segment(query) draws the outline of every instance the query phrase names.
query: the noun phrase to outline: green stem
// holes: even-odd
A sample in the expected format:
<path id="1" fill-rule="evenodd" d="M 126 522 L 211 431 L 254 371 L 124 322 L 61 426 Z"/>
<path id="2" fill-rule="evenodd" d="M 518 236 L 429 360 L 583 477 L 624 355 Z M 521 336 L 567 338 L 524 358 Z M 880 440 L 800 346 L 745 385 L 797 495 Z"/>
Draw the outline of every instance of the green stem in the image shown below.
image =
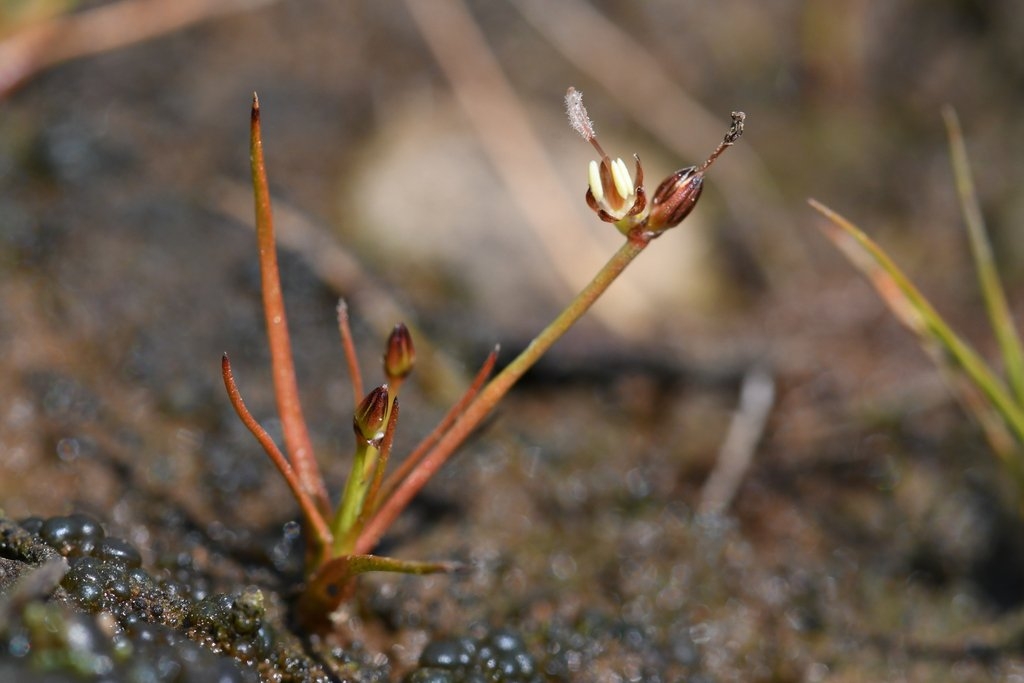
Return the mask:
<path id="1" fill-rule="evenodd" d="M 401 512 L 433 475 L 491 411 L 505 394 L 600 297 L 623 271 L 649 244 L 654 235 L 633 233 L 590 282 L 555 319 L 507 366 L 487 384 L 421 462 L 381 504 L 360 535 L 352 552 L 359 554 L 366 554 L 372 549 Z"/>
<path id="2" fill-rule="evenodd" d="M 353 545 L 380 497 L 381 488 L 393 445 L 400 405 L 397 400 L 392 399 L 389 410 L 387 427 L 379 449 L 379 453 L 366 494 L 355 525 L 349 532 L 350 538 L 345 542 Z M 369 471 L 366 476 L 370 476 Z"/>
<path id="3" fill-rule="evenodd" d="M 331 529 L 334 538 L 333 547 L 334 556 L 352 553 L 352 544 L 349 532 L 356 522 L 364 500 L 369 483 L 366 464 L 376 460 L 378 453 L 377 448 L 369 443 L 360 440 L 356 449 L 351 470 Z"/>

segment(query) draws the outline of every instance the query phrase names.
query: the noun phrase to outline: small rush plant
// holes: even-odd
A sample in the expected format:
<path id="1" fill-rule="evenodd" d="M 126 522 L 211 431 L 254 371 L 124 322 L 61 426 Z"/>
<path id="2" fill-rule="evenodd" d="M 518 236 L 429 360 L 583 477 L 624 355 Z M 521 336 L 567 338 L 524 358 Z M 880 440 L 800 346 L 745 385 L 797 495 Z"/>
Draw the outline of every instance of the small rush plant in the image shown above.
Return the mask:
<path id="1" fill-rule="evenodd" d="M 586 202 L 603 221 L 613 223 L 626 239 L 622 246 L 553 321 L 512 361 L 492 377 L 499 349 L 491 351 L 463 395 L 392 473 L 387 473 L 399 411 L 398 392 L 415 365 L 415 346 L 405 325 L 396 325 L 387 342 L 383 366 L 387 382 L 365 393 L 344 302 L 338 305 L 338 321 L 355 402 L 353 421 L 355 442 L 350 473 L 337 503 L 333 505 L 316 460 L 300 403 L 278 269 L 273 222 L 261 133 L 259 99 L 254 96 L 251 112 L 250 147 L 263 306 L 269 343 L 275 398 L 283 432 L 284 452 L 250 413 L 239 392 L 227 354 L 222 357 L 222 375 L 229 398 L 238 415 L 269 456 L 299 505 L 306 543 L 306 581 L 297 605 L 297 619 L 310 629 L 328 628 L 339 607 L 352 596 L 357 575 L 374 570 L 418 574 L 457 570 L 456 563 L 408 561 L 370 554 L 385 533 L 422 487 L 489 414 L 512 386 L 592 305 L 628 265 L 659 235 L 680 223 L 694 207 L 702 191 L 705 173 L 715 160 L 743 134 L 744 114 L 735 111 L 728 133 L 705 162 L 670 174 L 647 199 L 640 159 L 635 156 L 635 177 L 620 158 L 612 160 L 601 148 L 579 92 L 570 87 L 565 97 L 570 124 L 597 152 L 600 160 L 590 162 Z"/>

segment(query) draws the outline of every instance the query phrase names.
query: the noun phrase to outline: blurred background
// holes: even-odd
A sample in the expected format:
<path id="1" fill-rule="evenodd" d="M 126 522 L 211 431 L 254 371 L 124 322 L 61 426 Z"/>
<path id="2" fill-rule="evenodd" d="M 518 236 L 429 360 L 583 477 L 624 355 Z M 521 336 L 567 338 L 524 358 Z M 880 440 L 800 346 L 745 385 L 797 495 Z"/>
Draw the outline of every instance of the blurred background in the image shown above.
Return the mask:
<path id="1" fill-rule="evenodd" d="M 532 581 L 588 592 L 580 565 L 597 571 L 639 533 L 623 528 L 607 554 L 584 560 L 551 528 L 584 521 L 627 500 L 697 509 L 744 382 L 753 369 L 768 371 L 776 391 L 767 433 L 728 511 L 744 549 L 738 565 L 790 581 L 794 568 L 839 563 L 859 597 L 861 567 L 877 565 L 884 586 L 926 576 L 926 604 L 885 616 L 905 625 L 914 609 L 945 615 L 960 595 L 952 634 L 982 613 L 1012 610 L 1024 596 L 1015 574 L 985 580 L 1003 518 L 980 503 L 998 477 L 982 442 L 915 343 L 819 232 L 809 196 L 843 213 L 883 244 L 952 322 L 986 353 L 993 349 L 966 245 L 939 108 L 950 103 L 959 112 L 983 209 L 1013 306 L 1024 307 L 1024 194 L 1024 14 L 1013 0 L 871 0 L 740 2 L 619 1 L 307 0 L 5 0 L 0 12 L 0 505 L 11 517 L 86 508 L 146 539 L 167 514 L 250 529 L 278 526 L 290 502 L 224 401 L 217 361 L 229 350 L 243 391 L 260 416 L 272 416 L 248 178 L 248 113 L 253 91 L 259 92 L 270 182 L 279 226 L 285 289 L 306 408 L 334 483 L 344 476 L 345 463 L 323 453 L 347 452 L 349 398 L 333 314 L 337 296 L 348 299 L 367 368 L 375 368 L 385 334 L 399 318 L 418 328 L 425 362 L 402 427 L 408 445 L 429 426 L 496 341 L 506 360 L 563 306 L 619 244 L 619 233 L 590 214 L 583 199 L 591 150 L 565 123 L 563 95 L 570 84 L 581 90 L 603 146 L 613 157 L 640 154 L 649 189 L 675 169 L 702 161 L 727 131 L 731 110 L 747 112 L 747 135 L 712 168 L 699 207 L 681 226 L 661 237 L 583 323 L 565 338 L 498 418 L 490 445 L 475 443 L 433 495 L 459 498 L 465 477 L 489 492 L 467 500 L 459 514 L 505 553 L 539 552 Z M 660 587 L 686 559 L 660 546 L 649 553 Z M 505 479 L 560 503 L 549 508 L 489 489 Z M 726 582 L 702 609 L 742 623 Z M 550 568 L 552 546 L 573 560 L 573 580 Z M 753 589 L 753 611 L 791 599 Z M 863 616 L 867 632 L 891 633 L 846 604 L 846 628 Z M 821 658 L 801 654 L 798 680 Z M 631 604 L 623 588 L 610 604 Z"/>

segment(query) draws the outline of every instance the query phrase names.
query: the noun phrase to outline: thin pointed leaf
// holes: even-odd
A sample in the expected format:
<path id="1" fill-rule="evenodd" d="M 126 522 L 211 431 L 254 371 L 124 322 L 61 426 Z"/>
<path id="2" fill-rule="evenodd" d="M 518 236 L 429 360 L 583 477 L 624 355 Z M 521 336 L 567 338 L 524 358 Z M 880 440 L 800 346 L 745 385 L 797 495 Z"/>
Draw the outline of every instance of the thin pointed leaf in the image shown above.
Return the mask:
<path id="1" fill-rule="evenodd" d="M 1024 411 L 1014 401 L 1003 384 L 992 372 L 981 357 L 956 335 L 923 296 L 881 248 L 865 234 L 841 215 L 812 199 L 808 202 L 831 222 L 826 224 L 825 233 L 833 242 L 871 282 L 897 318 L 913 331 L 927 346 L 935 345 L 938 353 L 963 371 L 980 391 L 986 400 L 1005 420 L 1019 444 L 1024 444 Z M 1006 452 L 996 452 L 1012 465 Z M 984 424 L 985 418 L 979 414 L 979 420 Z M 965 401 L 972 408 L 971 401 Z"/>
<path id="2" fill-rule="evenodd" d="M 339 330 L 353 393 L 354 407 L 358 408 L 360 402 L 365 395 L 363 381 L 350 325 L 347 302 L 343 299 L 339 299 L 336 310 Z"/>
<path id="3" fill-rule="evenodd" d="M 345 558 L 348 562 L 348 573 L 353 576 L 364 573 L 378 571 L 420 575 L 436 573 L 450 573 L 463 570 L 466 566 L 457 562 L 431 562 L 400 560 L 393 558 L 373 555 L 350 555 Z"/>
<path id="4" fill-rule="evenodd" d="M 316 503 L 321 515 L 328 516 L 330 505 L 325 485 L 319 471 L 300 403 L 278 267 L 272 210 L 262 142 L 259 98 L 254 94 L 251 112 L 250 141 L 251 168 L 254 196 L 256 228 L 259 252 L 262 297 L 271 357 L 274 391 L 285 440 L 285 446 L 296 474 L 303 487 Z"/>
<path id="5" fill-rule="evenodd" d="M 278 448 L 271 437 L 252 415 L 244 403 L 235 381 L 228 355 L 224 353 L 222 357 L 222 376 L 229 398 L 239 417 L 263 448 L 284 479 L 299 504 L 310 534 L 308 538 L 314 547 L 314 555 L 318 555 L 324 549 L 330 547 L 333 540 L 325 519 L 307 490 L 303 487 L 291 465 Z"/>
<path id="6" fill-rule="evenodd" d="M 957 115 L 952 107 L 944 107 L 943 114 L 949 138 L 951 159 L 956 185 L 984 300 L 989 318 L 1000 347 L 1009 384 L 1019 404 L 1024 404 L 1024 350 L 1001 284 L 979 204 L 971 173 L 965 144 Z"/>

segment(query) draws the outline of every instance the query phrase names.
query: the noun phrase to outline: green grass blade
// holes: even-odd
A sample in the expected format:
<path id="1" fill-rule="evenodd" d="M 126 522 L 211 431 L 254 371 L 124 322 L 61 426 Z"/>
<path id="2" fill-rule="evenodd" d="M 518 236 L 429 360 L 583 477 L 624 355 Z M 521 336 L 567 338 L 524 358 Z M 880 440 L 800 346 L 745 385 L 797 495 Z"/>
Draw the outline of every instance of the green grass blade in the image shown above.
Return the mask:
<path id="1" fill-rule="evenodd" d="M 1024 412 L 1011 396 L 1001 381 L 988 367 L 982 358 L 957 336 L 919 291 L 881 248 L 863 232 L 839 214 L 812 199 L 808 203 L 830 221 L 825 224 L 825 234 L 871 282 L 895 316 L 914 332 L 926 346 L 936 345 L 939 355 L 961 369 L 989 403 L 1005 420 L 1019 445 L 1024 443 Z M 998 454 L 1017 470 L 1009 452 L 999 450 Z M 977 401 L 972 402 L 969 396 L 961 396 L 965 403 L 977 413 Z M 977 414 L 984 427 L 988 420 L 985 415 Z"/>
<path id="2" fill-rule="evenodd" d="M 952 165 L 958 194 L 988 315 L 1000 347 L 1009 384 L 1018 404 L 1024 404 L 1024 350 L 1005 297 L 998 273 L 974 186 L 960 124 L 954 108 L 947 106 L 942 112 L 948 133 Z"/>

